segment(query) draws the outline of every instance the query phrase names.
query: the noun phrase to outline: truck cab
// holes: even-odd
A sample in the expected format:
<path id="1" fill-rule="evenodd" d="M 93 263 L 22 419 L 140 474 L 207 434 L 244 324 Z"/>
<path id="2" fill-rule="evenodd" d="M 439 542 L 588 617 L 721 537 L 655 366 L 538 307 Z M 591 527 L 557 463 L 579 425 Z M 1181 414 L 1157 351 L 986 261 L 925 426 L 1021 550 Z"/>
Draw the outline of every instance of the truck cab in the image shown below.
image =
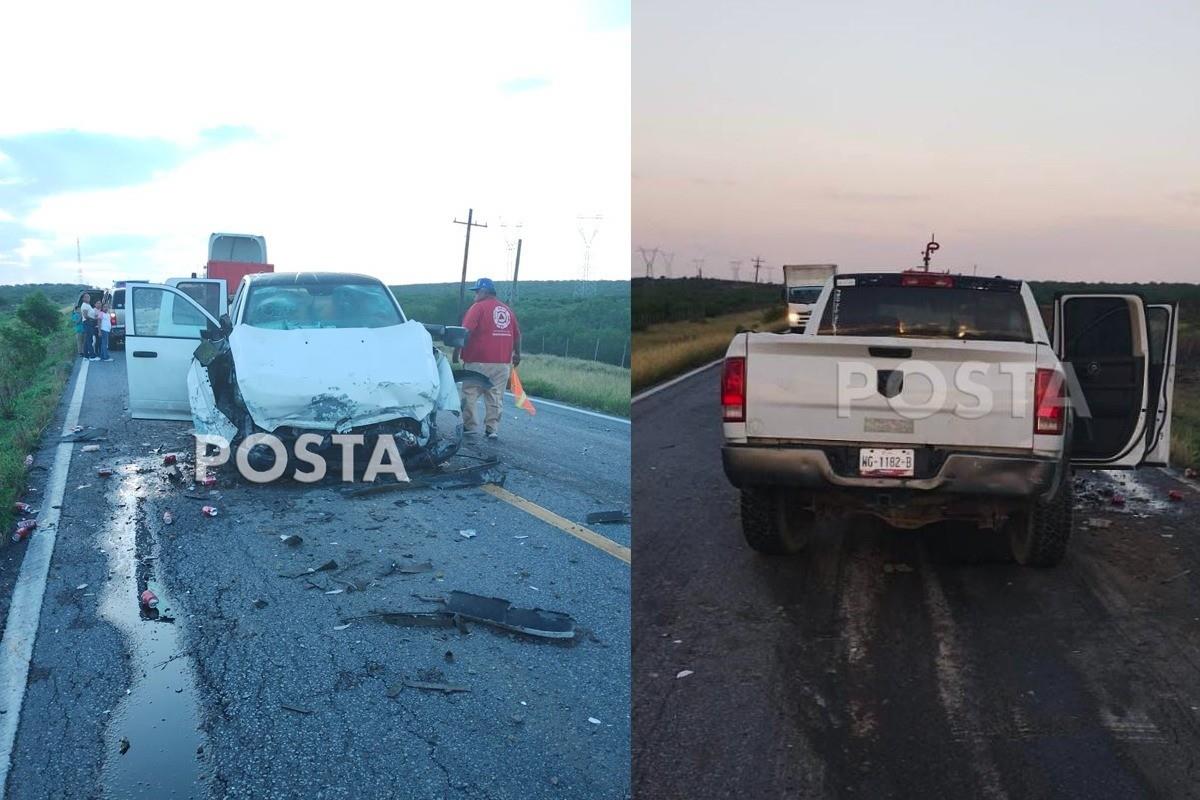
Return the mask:
<path id="1" fill-rule="evenodd" d="M 835 264 L 817 264 L 815 265 L 784 265 L 785 300 L 787 304 L 788 328 L 791 333 L 802 333 L 810 317 L 813 306 L 819 298 L 827 280 L 838 272 Z"/>

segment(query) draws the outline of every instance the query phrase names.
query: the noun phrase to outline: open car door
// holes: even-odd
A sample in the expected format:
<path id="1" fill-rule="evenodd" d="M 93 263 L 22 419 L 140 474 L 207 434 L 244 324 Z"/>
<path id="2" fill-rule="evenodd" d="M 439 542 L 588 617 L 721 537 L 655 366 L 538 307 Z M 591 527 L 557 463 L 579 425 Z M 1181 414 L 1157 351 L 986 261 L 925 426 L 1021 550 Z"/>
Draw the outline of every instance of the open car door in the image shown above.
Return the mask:
<path id="1" fill-rule="evenodd" d="M 223 279 L 191 278 L 168 279 L 167 284 L 176 288 L 185 293 L 200 305 L 213 318 L 218 319 L 228 311 L 227 282 Z"/>
<path id="2" fill-rule="evenodd" d="M 1178 325 L 1178 304 L 1148 304 L 1147 313 L 1150 349 L 1148 416 L 1150 424 L 1147 430 L 1146 448 L 1143 464 L 1151 466 L 1168 466 L 1171 438 L 1171 415 L 1175 374 Z"/>
<path id="3" fill-rule="evenodd" d="M 1068 372 L 1067 386 L 1072 405 L 1071 460 L 1075 466 L 1099 468 L 1135 468 L 1144 461 L 1155 418 L 1151 405 L 1152 346 L 1146 305 L 1138 294 L 1063 294 L 1056 297 L 1054 307 L 1054 347 Z"/>
<path id="4" fill-rule="evenodd" d="M 126 289 L 126 338 L 128 395 L 131 417 L 138 419 L 165 419 L 188 420 L 192 419 L 187 384 L 187 376 L 194 352 L 201 340 L 201 330 L 219 331 L 217 320 L 186 294 L 175 287 L 153 284 L 130 284 Z"/>

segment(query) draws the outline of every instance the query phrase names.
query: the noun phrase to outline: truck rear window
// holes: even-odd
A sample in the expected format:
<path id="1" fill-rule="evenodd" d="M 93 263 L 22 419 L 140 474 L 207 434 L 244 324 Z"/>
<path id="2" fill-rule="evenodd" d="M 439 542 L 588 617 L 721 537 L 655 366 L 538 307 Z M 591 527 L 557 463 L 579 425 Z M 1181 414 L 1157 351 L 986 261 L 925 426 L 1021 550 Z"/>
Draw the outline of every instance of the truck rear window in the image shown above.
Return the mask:
<path id="1" fill-rule="evenodd" d="M 995 289 L 967 287 L 904 286 L 895 281 L 872 285 L 839 286 L 835 288 L 824 311 L 818 335 L 901 337 L 1032 342 L 1032 333 L 1021 293 L 1010 288 Z"/>

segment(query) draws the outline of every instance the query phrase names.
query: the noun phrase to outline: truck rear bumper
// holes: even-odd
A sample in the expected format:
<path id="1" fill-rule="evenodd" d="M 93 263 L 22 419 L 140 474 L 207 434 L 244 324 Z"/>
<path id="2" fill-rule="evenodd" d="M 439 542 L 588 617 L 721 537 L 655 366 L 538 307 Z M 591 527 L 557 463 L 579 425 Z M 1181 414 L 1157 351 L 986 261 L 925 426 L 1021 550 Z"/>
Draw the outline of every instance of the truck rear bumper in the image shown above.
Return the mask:
<path id="1" fill-rule="evenodd" d="M 773 486 L 822 491 L 847 489 L 886 490 L 903 490 L 961 495 L 981 495 L 996 498 L 1024 498 L 1047 494 L 1056 487 L 1061 461 L 1041 458 L 958 453 L 947 455 L 939 470 L 930 478 L 878 478 L 840 475 L 833 469 L 825 452 L 819 449 L 783 446 L 727 445 L 722 448 L 723 467 L 728 478 L 735 486 Z"/>

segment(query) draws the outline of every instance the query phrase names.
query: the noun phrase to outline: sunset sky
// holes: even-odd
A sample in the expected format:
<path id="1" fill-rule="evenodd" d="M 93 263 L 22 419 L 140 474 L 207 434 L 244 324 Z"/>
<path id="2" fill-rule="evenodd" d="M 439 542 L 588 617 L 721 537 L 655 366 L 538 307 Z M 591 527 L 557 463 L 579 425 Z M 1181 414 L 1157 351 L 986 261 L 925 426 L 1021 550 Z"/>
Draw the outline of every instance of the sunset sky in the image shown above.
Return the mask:
<path id="1" fill-rule="evenodd" d="M 713 0 L 649 0 L 634 4 L 633 275 L 645 274 L 638 246 L 675 253 L 673 275 L 695 274 L 694 259 L 704 258 L 704 275 L 731 275 L 730 263 L 761 255 L 779 280 L 783 263 L 838 263 L 843 269 L 909 267 L 915 264 L 931 231 L 942 244 L 933 266 L 1037 279 L 1200 280 L 1200 5 L 1193 2 L 916 2 L 717 2 Z"/>
<path id="2" fill-rule="evenodd" d="M 522 278 L 577 279 L 582 272 L 583 244 L 577 216 L 604 218 L 584 223 L 586 235 L 595 234 L 591 276 L 624 279 L 629 242 L 630 21 L 628 0 L 544 0 L 510 5 L 485 2 L 387 4 L 360 0 L 326 5 L 221 0 L 192 5 L 141 1 L 115 4 L 84 2 L 6 4 L 0 16 L 0 70 L 5 85 L 0 111 L 0 284 L 76 280 L 76 238 L 80 239 L 85 281 L 183 276 L 202 267 L 211 231 L 263 233 L 277 269 L 361 270 L 397 283 L 458 280 L 464 228 L 452 223 L 470 208 L 490 227 L 473 232 L 471 277 L 509 275 L 508 244 L 523 236 Z"/>

